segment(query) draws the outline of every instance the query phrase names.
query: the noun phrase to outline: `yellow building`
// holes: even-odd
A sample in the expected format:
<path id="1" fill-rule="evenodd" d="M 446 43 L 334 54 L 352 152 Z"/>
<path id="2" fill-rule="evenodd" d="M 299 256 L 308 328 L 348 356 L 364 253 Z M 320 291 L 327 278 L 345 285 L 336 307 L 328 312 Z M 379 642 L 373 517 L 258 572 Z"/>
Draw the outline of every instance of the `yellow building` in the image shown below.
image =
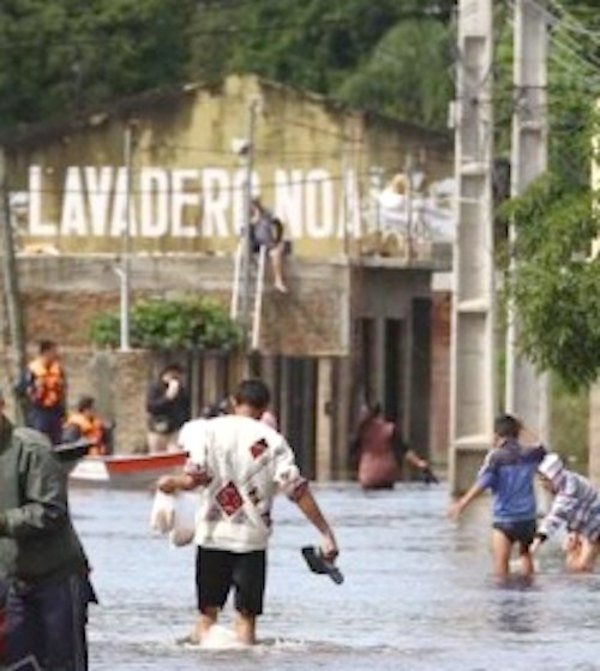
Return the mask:
<path id="1" fill-rule="evenodd" d="M 228 303 L 232 293 L 233 257 L 245 217 L 249 166 L 245 147 L 252 138 L 251 187 L 283 222 L 292 253 L 285 260 L 290 296 L 280 297 L 267 286 L 259 348 L 266 357 L 284 427 L 308 452 L 325 441 L 327 458 L 311 453 L 312 466 L 321 458 L 323 473 L 342 472 L 355 399 L 364 394 L 382 400 L 390 416 L 398 419 L 414 446 L 428 452 L 435 395 L 445 390 L 431 388 L 432 295 L 430 282 L 439 250 L 448 250 L 452 229 L 449 202 L 453 169 L 452 144 L 446 135 L 360 111 L 345 109 L 322 97 L 251 77 L 230 76 L 219 86 L 188 85 L 175 91 L 138 96 L 81 120 L 36 128 L 5 138 L 11 205 L 30 340 L 46 335 L 71 348 L 86 347 L 89 322 L 98 309 L 119 305 L 119 282 L 114 269 L 123 250 L 132 255 L 132 288 L 134 296 L 209 293 Z M 107 390 L 105 407 L 109 415 L 123 411 L 113 400 Z M 134 444 L 138 439 L 123 435 L 120 442 Z M 251 108 L 256 116 L 250 130 Z"/>

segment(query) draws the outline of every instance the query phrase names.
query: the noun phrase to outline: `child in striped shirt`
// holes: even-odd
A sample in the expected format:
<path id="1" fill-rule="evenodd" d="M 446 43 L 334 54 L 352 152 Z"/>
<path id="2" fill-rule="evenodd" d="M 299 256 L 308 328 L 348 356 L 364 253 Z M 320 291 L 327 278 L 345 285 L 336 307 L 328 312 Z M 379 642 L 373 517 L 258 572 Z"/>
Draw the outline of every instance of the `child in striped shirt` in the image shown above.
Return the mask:
<path id="1" fill-rule="evenodd" d="M 568 569 L 578 572 L 591 572 L 600 553 L 600 493 L 587 478 L 566 469 L 560 457 L 555 454 L 548 454 L 539 466 L 538 471 L 543 486 L 555 496 L 550 510 L 539 526 L 531 551 L 536 552 L 544 541 L 551 536 L 562 526 L 566 526 L 569 533 L 566 545 L 566 561 Z"/>

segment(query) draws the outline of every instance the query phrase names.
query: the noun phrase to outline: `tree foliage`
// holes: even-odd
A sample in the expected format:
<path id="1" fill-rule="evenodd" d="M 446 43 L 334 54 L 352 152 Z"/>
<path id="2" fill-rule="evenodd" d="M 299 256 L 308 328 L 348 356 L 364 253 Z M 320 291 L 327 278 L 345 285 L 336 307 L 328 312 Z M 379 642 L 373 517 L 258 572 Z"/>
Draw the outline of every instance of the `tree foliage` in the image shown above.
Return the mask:
<path id="1" fill-rule="evenodd" d="M 430 110 L 440 108 L 439 97 L 448 86 L 438 87 L 427 73 L 432 67 L 426 60 L 435 52 L 435 63 L 445 74 L 453 59 L 439 60 L 440 51 L 431 41 L 429 57 L 422 47 L 423 32 L 448 23 L 454 3 L 448 0 L 305 0 L 143 0 L 4 0 L 0 5 L 0 124 L 4 126 L 58 117 L 84 111 L 122 95 L 192 80 L 214 81 L 231 72 L 252 72 L 293 86 L 341 97 L 361 106 L 372 103 L 370 90 L 346 83 L 365 68 L 364 77 L 379 78 L 379 98 L 387 111 L 405 118 L 441 120 L 441 115 Z M 381 48 L 391 49 L 392 56 L 409 61 L 412 67 L 398 65 L 391 73 L 372 64 L 381 58 Z M 406 47 L 386 35 L 406 23 L 408 27 L 400 33 Z M 423 79 L 422 85 L 414 86 L 418 71 Z M 434 43 L 438 36 L 432 32 L 429 36 Z"/>
<path id="2" fill-rule="evenodd" d="M 171 84 L 181 79 L 189 57 L 189 41 L 185 36 L 196 9 L 192 0 L 10 0 L 0 2 L 0 127 L 74 114 L 122 95 Z"/>
<path id="3" fill-rule="evenodd" d="M 600 304 L 598 297 L 600 282 L 600 259 L 589 260 L 590 241 L 598 234 L 598 220 L 594 213 L 591 192 L 582 188 L 578 190 L 571 189 L 558 174 L 549 172 L 534 183 L 523 197 L 515 200 L 506 208 L 506 214 L 514 220 L 518 228 L 518 237 L 514 251 L 519 263 L 509 286 L 517 308 L 521 333 L 520 347 L 540 369 L 555 371 L 570 389 L 574 390 L 593 382 L 600 373 Z"/>
<path id="4" fill-rule="evenodd" d="M 540 369 L 555 371 L 571 391 L 593 383 L 600 373 L 600 260 L 589 257 L 593 241 L 600 234 L 597 195 L 591 189 L 590 170 L 593 158 L 593 141 L 598 132 L 596 101 L 600 95 L 600 67 L 596 71 L 594 51 L 600 56 L 600 39 L 592 39 L 591 23 L 578 36 L 579 49 L 573 41 L 573 32 L 580 24 L 569 14 L 568 23 L 564 21 L 552 36 L 548 95 L 549 101 L 549 165 L 547 173 L 534 182 L 522 196 L 511 201 L 503 208 L 504 219 L 514 221 L 518 235 L 512 252 L 518 264 L 508 283 L 509 293 L 514 298 L 520 322 L 520 347 Z M 581 9 L 582 3 L 571 3 Z"/>
<path id="5" fill-rule="evenodd" d="M 394 117 L 419 122 L 430 126 L 443 127 L 448 119 L 448 102 L 452 99 L 454 88 L 452 68 L 454 36 L 449 26 L 437 21 L 412 19 L 399 24 L 387 32 L 375 47 L 369 60 L 353 74 L 348 77 L 338 89 L 338 94 L 341 99 L 354 105 L 384 113 Z"/>
<path id="6" fill-rule="evenodd" d="M 208 299 L 172 300 L 153 299 L 141 301 L 135 304 L 132 311 L 130 340 L 133 348 L 162 349 L 199 347 L 205 349 L 232 349 L 240 345 L 242 337 L 240 330 L 220 304 Z M 97 315 L 91 324 L 90 339 L 94 344 L 105 347 L 117 347 L 119 343 L 120 329 L 119 314 L 108 312 Z"/>

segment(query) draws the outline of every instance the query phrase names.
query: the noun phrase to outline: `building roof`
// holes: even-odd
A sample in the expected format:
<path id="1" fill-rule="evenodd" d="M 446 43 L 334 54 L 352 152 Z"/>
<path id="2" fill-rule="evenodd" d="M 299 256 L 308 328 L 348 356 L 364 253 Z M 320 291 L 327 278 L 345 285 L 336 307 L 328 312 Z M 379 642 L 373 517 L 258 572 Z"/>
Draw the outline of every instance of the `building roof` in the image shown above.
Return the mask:
<path id="1" fill-rule="evenodd" d="M 0 143 L 7 149 L 26 149 L 59 139 L 63 136 L 78 132 L 101 125 L 112 119 L 126 119 L 142 115 L 146 112 L 172 108 L 185 98 L 202 90 L 217 94 L 222 91 L 227 79 L 214 83 L 193 82 L 165 89 L 156 89 L 124 97 L 96 110 L 62 119 L 20 126 L 0 134 Z M 410 132 L 425 133 L 438 140 L 451 142 L 451 136 L 445 132 L 428 128 L 418 124 L 400 120 L 369 110 L 363 110 L 351 107 L 327 96 L 269 80 L 253 75 L 241 75 L 245 79 L 254 79 L 261 87 L 290 92 L 338 113 L 359 114 L 368 122 L 380 123 L 400 130 L 404 129 Z"/>

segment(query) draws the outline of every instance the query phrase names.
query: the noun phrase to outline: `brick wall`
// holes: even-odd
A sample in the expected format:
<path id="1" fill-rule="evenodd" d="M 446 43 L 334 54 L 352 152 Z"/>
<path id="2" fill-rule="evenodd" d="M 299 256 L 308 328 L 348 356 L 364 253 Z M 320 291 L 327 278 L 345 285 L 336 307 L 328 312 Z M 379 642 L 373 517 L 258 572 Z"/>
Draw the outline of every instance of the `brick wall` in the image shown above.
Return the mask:
<path id="1" fill-rule="evenodd" d="M 24 301 L 28 340 L 33 343 L 41 338 L 52 338 L 65 347 L 89 347 L 89 330 L 93 316 L 105 310 L 117 311 L 119 306 L 119 289 L 112 259 L 96 257 L 36 257 L 19 259 L 22 293 Z M 261 347 L 264 352 L 301 356 L 346 353 L 347 342 L 344 304 L 348 304 L 348 269 L 344 264 L 304 263 L 296 259 L 289 259 L 286 265 L 290 294 L 282 295 L 272 289 L 270 270 L 267 274 L 262 310 Z M 233 269 L 231 259 L 195 256 L 176 257 L 137 257 L 133 263 L 132 284 L 132 299 L 154 296 L 172 297 L 208 295 L 220 301 L 228 310 L 231 294 Z"/>

